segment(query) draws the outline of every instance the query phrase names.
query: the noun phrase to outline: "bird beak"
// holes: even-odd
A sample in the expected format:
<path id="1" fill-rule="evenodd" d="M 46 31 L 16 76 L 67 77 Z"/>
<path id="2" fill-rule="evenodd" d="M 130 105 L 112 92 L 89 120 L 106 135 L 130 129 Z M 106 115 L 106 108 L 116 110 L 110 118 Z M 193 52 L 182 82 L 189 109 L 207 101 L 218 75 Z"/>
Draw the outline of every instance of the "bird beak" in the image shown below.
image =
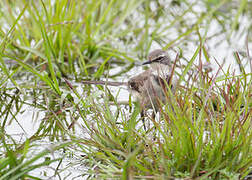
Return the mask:
<path id="1" fill-rule="evenodd" d="M 149 61 L 146 61 L 142 63 L 142 65 L 151 64 L 153 62 Z"/>

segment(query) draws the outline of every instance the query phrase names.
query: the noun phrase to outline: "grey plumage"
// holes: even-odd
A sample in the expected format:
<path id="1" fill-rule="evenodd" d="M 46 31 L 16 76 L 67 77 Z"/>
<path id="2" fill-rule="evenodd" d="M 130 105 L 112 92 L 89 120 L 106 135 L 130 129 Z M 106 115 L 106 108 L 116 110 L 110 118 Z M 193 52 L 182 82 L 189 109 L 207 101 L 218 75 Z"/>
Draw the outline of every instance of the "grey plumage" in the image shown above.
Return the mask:
<path id="1" fill-rule="evenodd" d="M 174 90 L 176 86 L 176 81 L 175 77 L 171 78 L 171 71 L 172 67 L 171 65 L 171 61 L 168 55 L 165 51 L 159 49 L 151 52 L 148 57 L 148 61 L 147 61 L 142 64 L 150 64 L 151 68 L 143 72 L 138 75 L 131 78 L 128 82 L 128 88 L 131 93 L 135 96 L 136 100 L 140 102 L 142 109 L 148 109 L 152 108 L 157 110 L 159 108 L 160 104 L 161 103 L 165 103 L 166 99 L 167 85 L 171 84 L 171 89 Z M 169 81 L 172 80 L 172 82 Z"/>

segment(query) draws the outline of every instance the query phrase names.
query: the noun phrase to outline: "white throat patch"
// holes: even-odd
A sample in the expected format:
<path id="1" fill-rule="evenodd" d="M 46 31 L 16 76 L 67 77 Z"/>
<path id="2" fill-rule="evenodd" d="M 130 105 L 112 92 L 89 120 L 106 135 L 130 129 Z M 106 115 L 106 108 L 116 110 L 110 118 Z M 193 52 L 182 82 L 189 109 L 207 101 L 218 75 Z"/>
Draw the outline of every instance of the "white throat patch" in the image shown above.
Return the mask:
<path id="1" fill-rule="evenodd" d="M 169 66 L 167 65 L 162 64 L 158 63 L 153 63 L 151 64 L 152 74 L 162 77 L 160 78 L 164 78 L 168 76 L 166 75 L 170 75 L 171 71 Z"/>

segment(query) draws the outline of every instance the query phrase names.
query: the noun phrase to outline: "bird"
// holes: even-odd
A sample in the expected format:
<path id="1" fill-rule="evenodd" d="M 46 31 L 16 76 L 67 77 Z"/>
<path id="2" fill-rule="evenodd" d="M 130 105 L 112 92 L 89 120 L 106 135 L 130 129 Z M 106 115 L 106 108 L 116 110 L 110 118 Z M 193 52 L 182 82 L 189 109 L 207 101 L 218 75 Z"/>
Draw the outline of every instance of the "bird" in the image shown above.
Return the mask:
<path id="1" fill-rule="evenodd" d="M 174 71 L 174 66 L 167 52 L 161 49 L 157 49 L 150 52 L 148 56 L 147 61 L 143 62 L 142 65 L 150 65 L 150 68 L 139 74 L 132 77 L 126 82 L 120 82 L 98 81 L 83 81 L 84 84 L 95 84 L 115 86 L 127 86 L 128 91 L 132 94 L 134 99 L 140 104 L 141 113 L 141 117 L 144 125 L 144 129 L 146 130 L 145 121 L 144 119 L 145 113 L 148 109 L 154 109 L 152 116 L 155 119 L 155 114 L 162 106 L 162 104 L 165 104 L 167 100 L 167 87 L 170 87 L 173 94 L 175 91 L 177 81 L 175 77 L 173 77 Z"/>
<path id="2" fill-rule="evenodd" d="M 161 102 L 165 103 L 166 99 L 167 85 L 171 85 L 171 89 L 174 90 L 176 85 L 176 78 L 172 79 L 172 64 L 170 58 L 167 53 L 168 52 L 158 49 L 151 52 L 148 57 L 148 60 L 143 63 L 142 65 L 150 64 L 150 68 L 147 70 L 129 79 L 128 83 L 128 88 L 129 90 L 137 100 L 142 108 L 143 109 L 153 109 L 153 107 L 156 111 L 159 107 Z"/>

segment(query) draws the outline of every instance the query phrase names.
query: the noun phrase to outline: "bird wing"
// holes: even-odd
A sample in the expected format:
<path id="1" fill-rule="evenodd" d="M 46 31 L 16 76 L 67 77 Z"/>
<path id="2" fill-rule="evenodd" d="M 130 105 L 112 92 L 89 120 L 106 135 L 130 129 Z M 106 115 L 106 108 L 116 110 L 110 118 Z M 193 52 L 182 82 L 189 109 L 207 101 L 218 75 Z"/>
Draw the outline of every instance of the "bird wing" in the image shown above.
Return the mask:
<path id="1" fill-rule="evenodd" d="M 143 72 L 138 75 L 131 78 L 130 79 L 128 82 L 128 85 L 131 90 L 136 91 L 139 93 L 143 92 L 144 91 L 144 87 L 146 83 L 150 77 L 150 75 L 151 71 L 149 70 L 147 70 Z"/>

